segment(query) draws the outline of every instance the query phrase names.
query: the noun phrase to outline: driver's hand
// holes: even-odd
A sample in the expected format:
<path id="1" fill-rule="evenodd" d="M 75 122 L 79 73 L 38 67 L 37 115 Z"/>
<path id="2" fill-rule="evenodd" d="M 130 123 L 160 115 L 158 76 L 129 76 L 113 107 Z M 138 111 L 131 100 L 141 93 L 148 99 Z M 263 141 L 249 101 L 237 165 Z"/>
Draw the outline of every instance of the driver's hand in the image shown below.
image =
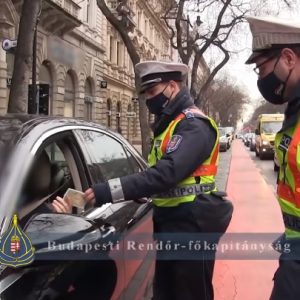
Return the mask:
<path id="1" fill-rule="evenodd" d="M 64 199 L 60 197 L 56 197 L 56 198 L 52 203 L 53 208 L 56 213 L 72 213 L 72 207 L 70 199 L 67 196 L 64 201 Z"/>
<path id="2" fill-rule="evenodd" d="M 84 196 L 86 203 L 89 203 L 94 205 L 96 202 L 95 196 L 94 192 L 92 188 L 87 189 L 84 193 Z"/>

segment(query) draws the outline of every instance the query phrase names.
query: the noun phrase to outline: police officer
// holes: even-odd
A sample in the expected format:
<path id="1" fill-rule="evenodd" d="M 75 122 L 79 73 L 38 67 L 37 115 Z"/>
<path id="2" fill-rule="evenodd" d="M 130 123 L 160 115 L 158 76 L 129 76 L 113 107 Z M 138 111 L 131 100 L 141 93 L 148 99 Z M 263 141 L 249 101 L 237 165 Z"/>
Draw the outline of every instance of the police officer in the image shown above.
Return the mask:
<path id="1" fill-rule="evenodd" d="M 281 249 L 281 254 L 279 262 L 279 267 L 274 276 L 274 285 L 271 297 L 272 300 L 293 300 L 300 299 L 300 286 L 299 282 L 300 274 L 300 249 L 299 245 L 300 239 L 300 165 L 299 155 L 300 135 L 300 121 L 299 117 L 300 109 L 300 24 L 296 22 L 288 22 L 273 18 L 263 18 L 249 17 L 248 19 L 253 37 L 253 53 L 246 62 L 248 64 L 256 64 L 255 70 L 258 75 L 257 86 L 262 95 L 268 102 L 279 105 L 287 103 L 287 107 L 285 113 L 285 118 L 282 129 L 277 133 L 275 141 L 275 150 L 279 160 L 280 165 L 280 169 L 278 177 L 277 198 L 281 209 L 285 226 L 285 234 L 275 243 L 276 249 Z"/>
<path id="2" fill-rule="evenodd" d="M 228 225 L 232 211 L 232 206 L 219 195 L 211 196 L 212 191 L 216 193 L 215 180 L 217 169 L 219 150 L 219 143 L 218 129 L 214 121 L 203 114 L 199 109 L 195 107 L 185 84 L 189 67 L 183 64 L 148 61 L 140 63 L 135 66 L 136 74 L 140 80 L 140 92 L 143 97 L 150 112 L 155 115 L 155 122 L 152 127 L 154 135 L 151 151 L 149 157 L 149 168 L 143 172 L 110 180 L 104 183 L 100 183 L 85 192 L 87 201 L 93 202 L 99 206 L 108 202 L 117 202 L 127 200 L 137 200 L 143 197 L 152 197 L 154 206 L 153 220 L 155 233 L 224 232 Z M 154 300 L 180 299 L 207 300 L 213 299 L 212 279 L 214 264 L 214 260 L 177 260 L 157 260 L 154 283 Z"/>

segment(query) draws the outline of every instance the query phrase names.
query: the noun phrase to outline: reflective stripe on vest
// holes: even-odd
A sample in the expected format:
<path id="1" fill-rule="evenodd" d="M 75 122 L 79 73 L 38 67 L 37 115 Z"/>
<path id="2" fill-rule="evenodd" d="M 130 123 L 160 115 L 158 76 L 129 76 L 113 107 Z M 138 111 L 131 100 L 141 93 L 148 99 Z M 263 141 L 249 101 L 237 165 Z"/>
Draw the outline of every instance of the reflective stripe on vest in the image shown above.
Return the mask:
<path id="1" fill-rule="evenodd" d="M 190 176 L 179 183 L 177 187 L 165 193 L 158 196 L 153 196 L 153 204 L 162 207 L 170 207 L 177 206 L 182 203 L 194 201 L 197 193 L 196 190 L 191 194 L 181 195 L 177 193 L 171 197 L 172 193 L 172 190 L 176 189 L 178 192 L 186 186 L 193 186 L 199 183 L 199 181 L 196 182 L 196 177 L 200 178 L 200 184 L 213 186 L 213 189 L 209 189 L 204 193 L 209 193 L 216 190 L 214 186 L 215 182 L 215 176 L 217 172 L 217 168 L 219 157 L 219 133 L 218 128 L 214 121 L 206 116 L 197 108 L 191 108 L 186 110 L 174 119 L 169 125 L 167 129 L 154 139 L 151 151 L 149 155 L 148 160 L 150 167 L 154 166 L 158 160 L 160 160 L 165 153 L 169 142 L 172 137 L 177 124 L 186 117 L 186 113 L 191 113 L 195 114 L 195 117 L 199 117 L 207 119 L 216 131 L 217 135 L 216 141 L 212 152 L 210 156 L 203 164 L 199 165 L 196 169 Z"/>
<path id="2" fill-rule="evenodd" d="M 293 133 L 291 131 L 292 139 L 284 156 L 282 153 L 282 149 L 280 149 L 280 143 L 285 133 L 281 132 L 276 135 L 276 148 L 277 154 L 280 164 L 279 178 L 277 190 L 277 196 L 282 212 L 284 223 L 286 228 L 285 233 L 287 238 L 300 238 L 300 228 L 299 224 L 300 216 L 300 173 L 299 169 L 300 165 L 300 151 L 298 155 L 298 145 L 300 145 L 300 123 L 298 123 Z M 293 128 L 288 130 L 292 131 Z"/>
<path id="3" fill-rule="evenodd" d="M 209 184 L 201 184 L 187 185 L 174 188 L 164 193 L 160 193 L 160 194 L 154 196 L 154 197 L 161 198 L 171 198 L 175 197 L 191 195 L 198 195 L 212 191 L 215 189 L 215 185 L 216 184 L 213 183 Z"/>

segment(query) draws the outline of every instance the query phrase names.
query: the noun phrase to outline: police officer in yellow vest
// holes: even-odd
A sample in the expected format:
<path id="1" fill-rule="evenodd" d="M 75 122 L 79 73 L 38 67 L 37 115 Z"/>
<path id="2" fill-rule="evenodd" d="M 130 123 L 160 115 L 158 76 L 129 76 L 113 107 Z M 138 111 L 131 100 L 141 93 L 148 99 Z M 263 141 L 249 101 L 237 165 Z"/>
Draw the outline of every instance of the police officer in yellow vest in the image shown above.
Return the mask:
<path id="1" fill-rule="evenodd" d="M 248 20 L 253 37 L 253 52 L 246 63 L 249 64 L 256 64 L 255 70 L 258 75 L 258 88 L 264 98 L 271 103 L 280 105 L 281 104 L 287 103 L 287 107 L 285 113 L 285 118 L 282 129 L 276 134 L 275 148 L 280 164 L 280 168 L 278 179 L 277 197 L 282 212 L 285 228 L 285 232 L 278 242 L 281 242 L 283 250 L 285 245 L 291 245 L 291 253 L 282 252 L 279 263 L 279 267 L 274 276 L 274 286 L 271 297 L 272 300 L 296 300 L 300 299 L 300 286 L 299 282 L 300 274 L 300 155 L 300 36 L 300 22 L 285 21 L 274 18 L 265 18 L 249 17 Z"/>
<path id="2" fill-rule="evenodd" d="M 144 172 L 112 180 L 97 185 L 85 192 L 87 201 L 94 201 L 99 206 L 104 203 L 138 199 L 152 196 L 154 206 L 153 219 L 155 233 L 176 233 L 225 232 L 231 218 L 232 206 L 229 201 L 224 201 L 221 194 L 216 191 L 215 180 L 219 155 L 219 142 L 218 129 L 214 121 L 203 114 L 199 109 L 194 106 L 185 84 L 188 72 L 188 66 L 178 63 L 168 63 L 153 61 L 141 62 L 135 66 L 136 74 L 140 80 L 140 91 L 150 112 L 155 115 L 155 122 L 152 127 L 154 135 L 151 151 L 149 157 L 149 168 Z M 155 300 L 181 299 L 190 300 L 213 300 L 212 278 L 214 265 L 214 259 L 204 261 L 200 259 L 195 261 L 179 260 L 157 260 L 153 291 Z"/>

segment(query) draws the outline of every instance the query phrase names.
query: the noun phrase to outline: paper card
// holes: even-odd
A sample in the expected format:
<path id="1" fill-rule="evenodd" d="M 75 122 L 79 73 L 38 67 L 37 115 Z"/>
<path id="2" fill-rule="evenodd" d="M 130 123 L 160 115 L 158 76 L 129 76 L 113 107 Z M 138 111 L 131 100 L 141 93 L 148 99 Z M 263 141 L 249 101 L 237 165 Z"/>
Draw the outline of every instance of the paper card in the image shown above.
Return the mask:
<path id="1" fill-rule="evenodd" d="M 64 195 L 64 200 L 67 196 L 70 199 L 72 206 L 83 209 L 86 203 L 85 199 L 84 198 L 84 193 L 80 191 L 69 188 L 68 189 Z"/>

